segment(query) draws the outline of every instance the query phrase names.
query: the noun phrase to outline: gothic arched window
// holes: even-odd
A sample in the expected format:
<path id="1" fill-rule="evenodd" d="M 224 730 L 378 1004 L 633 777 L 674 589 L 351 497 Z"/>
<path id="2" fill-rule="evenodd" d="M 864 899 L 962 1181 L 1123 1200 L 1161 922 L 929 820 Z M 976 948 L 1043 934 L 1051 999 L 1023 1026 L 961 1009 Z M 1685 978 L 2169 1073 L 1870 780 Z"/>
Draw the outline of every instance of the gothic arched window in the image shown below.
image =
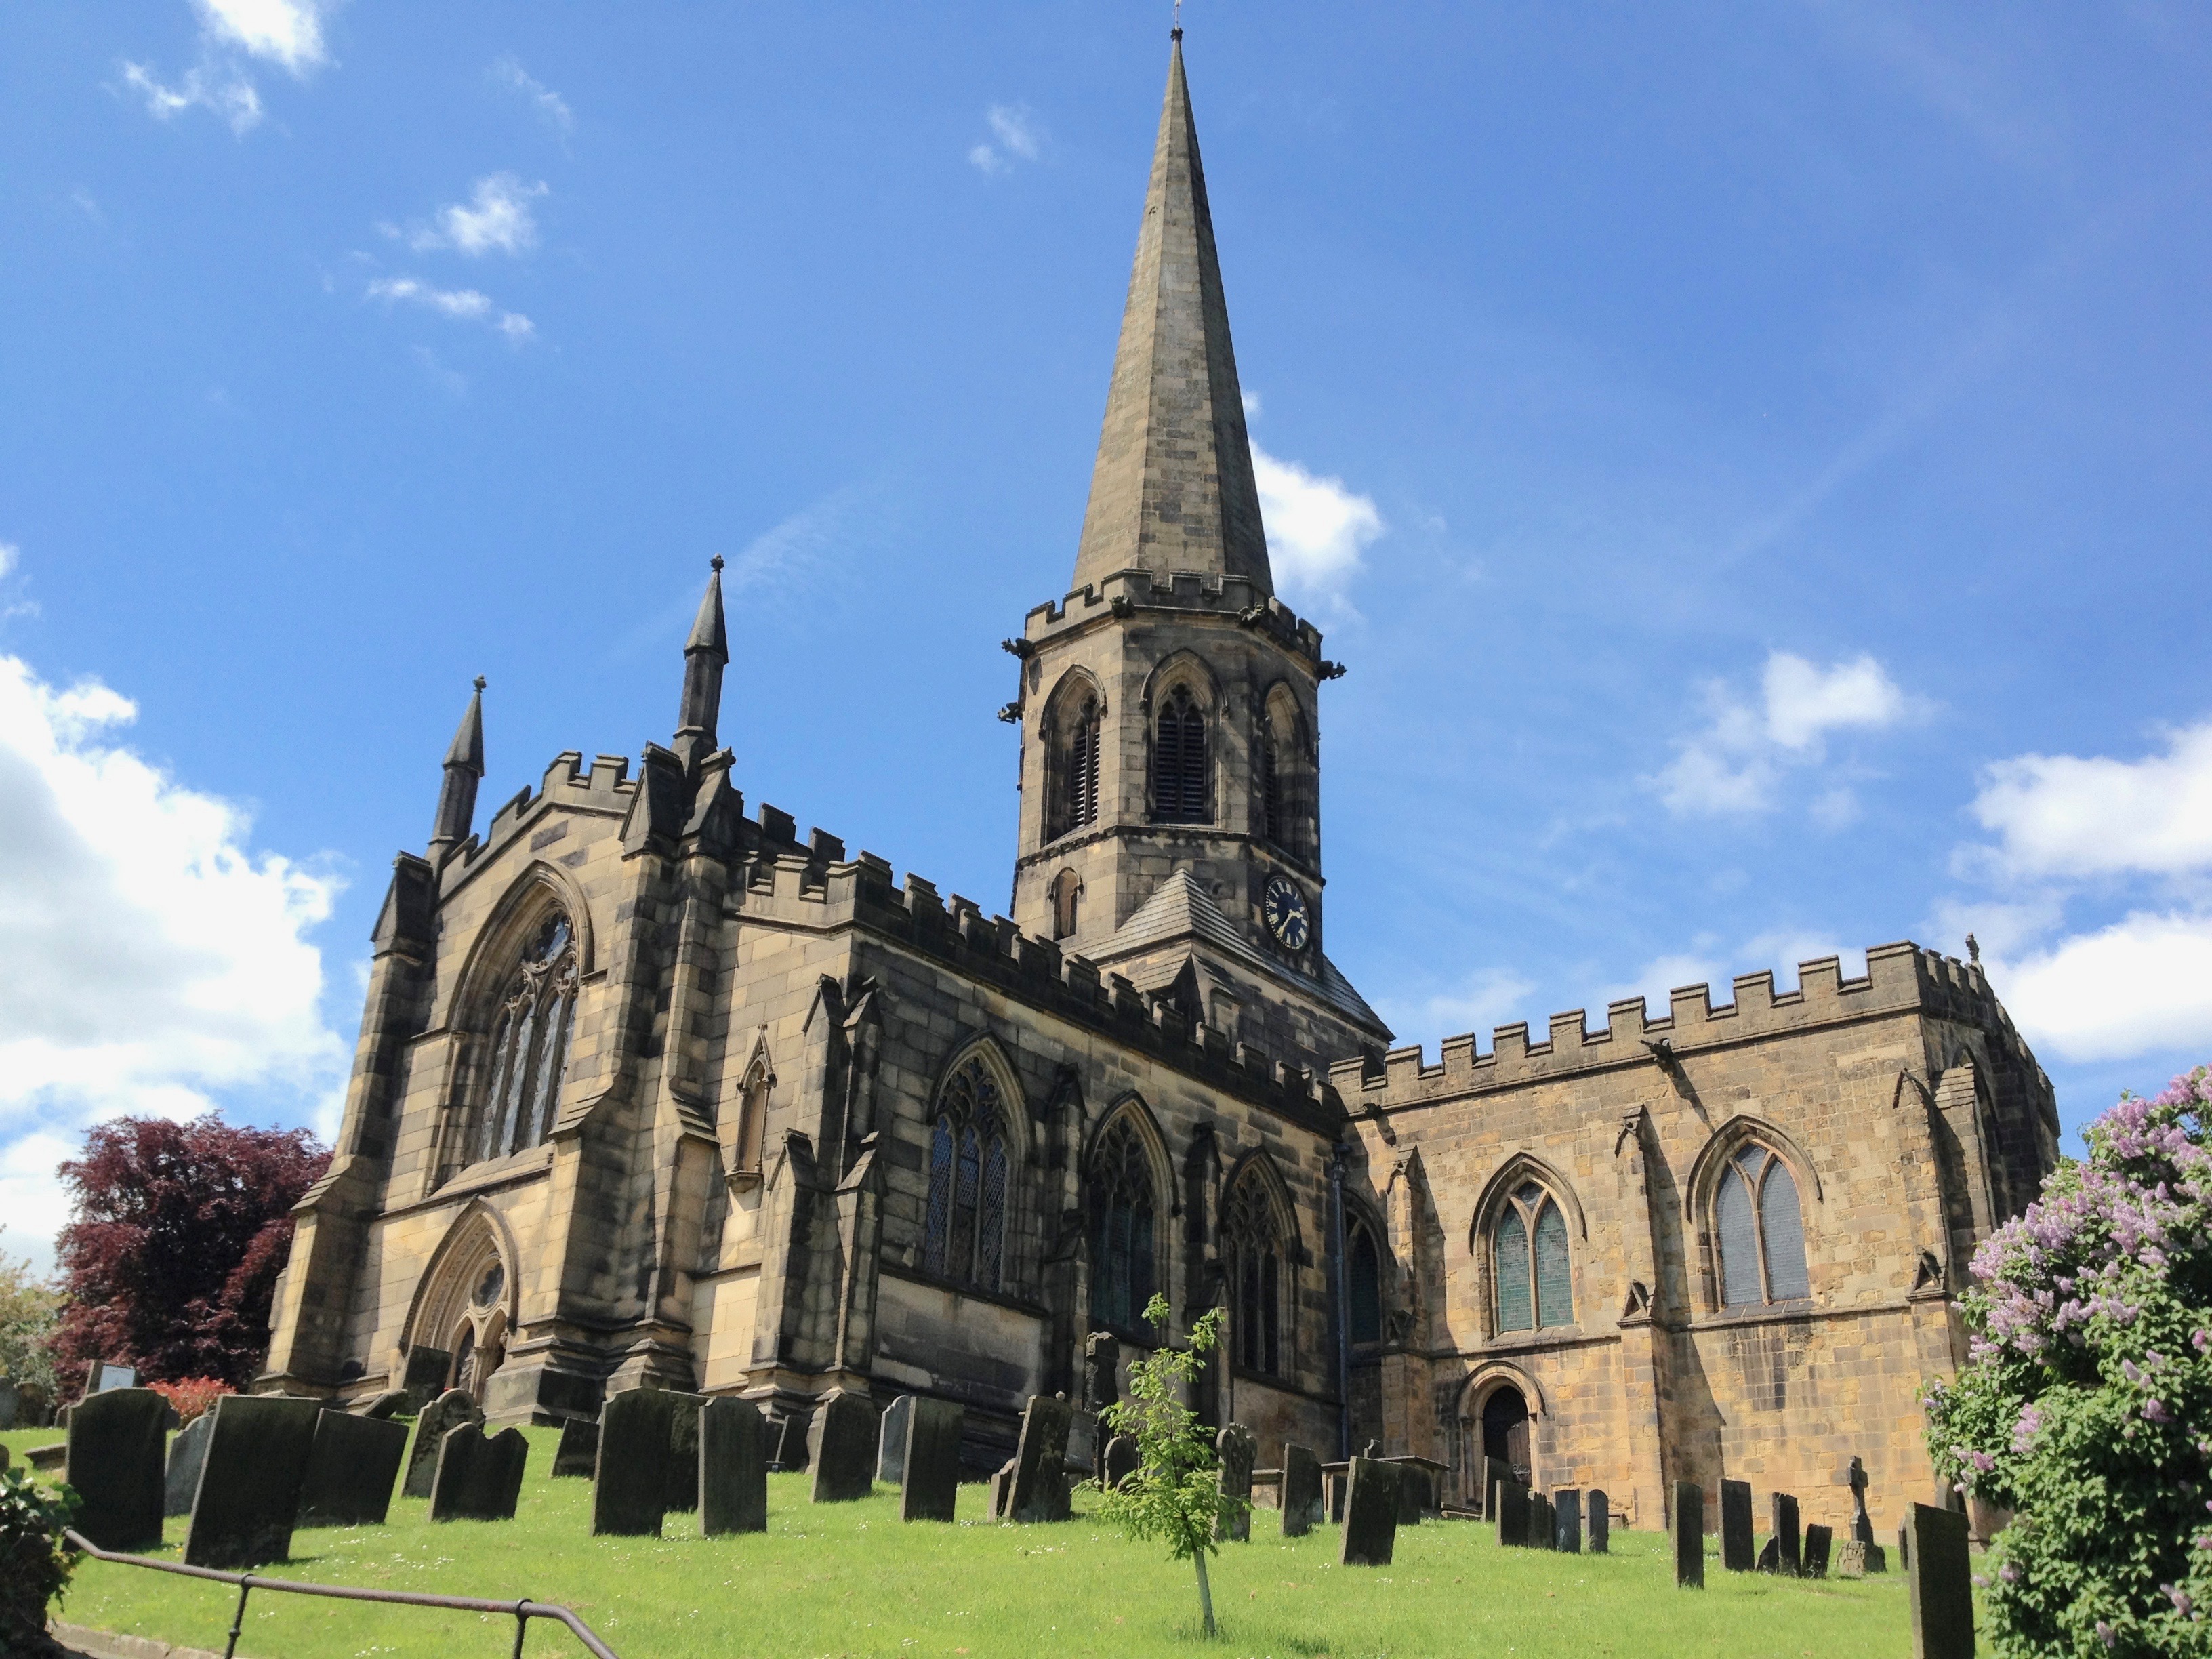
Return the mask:
<path id="1" fill-rule="evenodd" d="M 1053 919 L 1053 939 L 1058 940 L 1073 936 L 1077 932 L 1082 884 L 1075 871 L 1068 869 L 1060 871 L 1054 878 L 1050 889 Z"/>
<path id="2" fill-rule="evenodd" d="M 1133 1331 L 1157 1289 L 1156 1220 L 1157 1203 L 1153 1169 L 1134 1121 L 1125 1115 L 1110 1126 L 1094 1148 L 1087 1193 L 1091 1219 L 1091 1312 L 1094 1322 Z"/>
<path id="3" fill-rule="evenodd" d="M 1169 696 L 1158 720 L 1154 764 L 1155 820 L 1163 823 L 1204 823 L 1211 821 L 1207 807 L 1208 742 L 1206 716 L 1188 686 L 1177 685 Z"/>
<path id="4" fill-rule="evenodd" d="M 1048 840 L 1095 823 L 1098 814 L 1103 713 L 1097 696 L 1087 694 L 1076 702 L 1072 715 L 1062 715 L 1048 753 L 1054 773 L 1048 787 Z"/>
<path id="5" fill-rule="evenodd" d="M 1568 1230 L 1559 1204 L 1535 1182 L 1521 1184 L 1502 1206 L 1492 1236 L 1497 1330 L 1501 1333 L 1572 1324 L 1573 1314 Z"/>
<path id="6" fill-rule="evenodd" d="M 1751 1143 L 1736 1152 L 1723 1171 L 1714 1197 L 1714 1231 L 1718 1249 L 1723 1304 L 1729 1307 L 1757 1305 L 1809 1297 L 1809 1285 L 1798 1189 L 1786 1164 L 1764 1146 Z"/>
<path id="7" fill-rule="evenodd" d="M 1231 1338 L 1237 1363 L 1247 1371 L 1272 1376 L 1280 1374 L 1284 1249 L 1274 1207 L 1264 1181 L 1255 1172 L 1239 1179 L 1224 1203 L 1220 1243 L 1231 1293 Z"/>
<path id="8" fill-rule="evenodd" d="M 550 1132 L 569 1038 L 576 993 L 577 963 L 574 933 L 566 914 L 555 908 L 537 926 L 500 996 L 487 1066 L 488 1082 L 480 1105 L 474 1159 L 499 1158 L 542 1142 Z"/>
<path id="9" fill-rule="evenodd" d="M 941 1091 L 932 1139 L 924 1245 L 924 1269 L 935 1276 L 995 1291 L 1001 1288 L 1004 1269 L 1009 1158 L 1006 1121 L 998 1085 L 981 1056 L 972 1056 L 955 1071 Z"/>
<path id="10" fill-rule="evenodd" d="M 1348 1232 L 1346 1274 L 1347 1279 L 1349 1340 L 1354 1344 L 1377 1343 L 1382 1339 L 1381 1254 L 1373 1234 L 1364 1222 L 1352 1221 Z"/>

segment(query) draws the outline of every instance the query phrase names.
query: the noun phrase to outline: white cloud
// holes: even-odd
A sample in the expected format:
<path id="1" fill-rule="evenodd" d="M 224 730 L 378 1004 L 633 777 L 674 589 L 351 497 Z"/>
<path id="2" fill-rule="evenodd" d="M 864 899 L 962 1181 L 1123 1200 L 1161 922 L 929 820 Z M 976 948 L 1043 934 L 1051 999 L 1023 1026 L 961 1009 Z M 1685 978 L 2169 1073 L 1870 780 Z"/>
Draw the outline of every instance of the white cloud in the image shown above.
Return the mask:
<path id="1" fill-rule="evenodd" d="M 316 0 L 194 0 L 206 33 L 216 41 L 239 48 L 251 55 L 276 63 L 297 77 L 330 61 L 321 27 L 322 15 L 330 8 Z"/>
<path id="2" fill-rule="evenodd" d="M 530 202 L 550 192 L 544 182 L 526 186 L 515 173 L 501 172 L 477 179 L 471 204 L 447 204 L 436 215 L 436 228 L 417 230 L 409 240 L 417 251 L 449 247 L 474 258 L 494 251 L 516 256 L 536 246 L 538 232 Z"/>
<path id="3" fill-rule="evenodd" d="M 1824 762 L 1828 733 L 1886 729 L 1920 715 L 1923 706 L 1904 692 L 1870 654 L 1824 668 L 1802 657 L 1778 650 L 1771 653 L 1764 670 L 1759 702 L 1747 703 L 1721 681 L 1710 682 L 1700 691 L 1708 713 L 1706 726 L 1680 744 L 1676 758 L 1649 781 L 1671 811 L 1685 817 L 1749 814 L 1772 809 L 1786 769 Z M 1822 828 L 1841 828 L 1858 817 L 1858 799 L 1850 789 L 1832 787 L 1814 805 L 1813 817 Z"/>
<path id="4" fill-rule="evenodd" d="M 2077 877 L 2134 873 L 2173 876 L 2212 866 L 2212 720 L 2170 734 L 2166 752 L 2134 761 L 2028 754 L 1990 766 L 1972 809 L 1978 821 L 2001 838 L 1996 858 L 2013 876 Z"/>
<path id="5" fill-rule="evenodd" d="M 1758 935 L 1725 950 L 1713 935 L 1704 934 L 1692 940 L 1692 951 L 1664 954 L 1646 963 L 1631 981 L 1608 988 L 1602 995 L 1605 1003 L 1640 996 L 1645 1000 L 1649 1019 L 1668 1016 L 1672 990 L 1702 984 L 1707 986 L 1711 1002 L 1719 1006 L 1733 1000 L 1735 977 L 1764 971 L 1772 973 L 1778 994 L 1797 987 L 1802 963 L 1834 956 L 1842 978 L 1858 978 L 1866 973 L 1863 947 L 1850 951 L 1839 946 L 1829 934 L 1778 929 Z"/>
<path id="6" fill-rule="evenodd" d="M 143 96 L 149 112 L 162 121 L 195 107 L 204 107 L 230 125 L 234 133 L 242 135 L 259 123 L 264 112 L 253 83 L 229 64 L 206 62 L 191 68 L 175 87 L 163 83 L 144 65 L 127 62 L 123 65 L 125 81 Z"/>
<path id="7" fill-rule="evenodd" d="M 563 132 L 574 128 L 573 112 L 562 96 L 532 76 L 511 53 L 495 61 L 489 72 L 496 82 L 526 97 L 540 118 Z"/>
<path id="8" fill-rule="evenodd" d="M 1035 112 L 1024 106 L 993 106 L 985 117 L 995 141 L 978 143 L 969 151 L 969 161 L 984 173 L 994 174 L 1007 173 L 1017 161 L 1036 161 L 1041 158 L 1047 135 Z"/>
<path id="9" fill-rule="evenodd" d="M 258 124 L 264 112 L 258 89 L 240 62 L 240 56 L 275 63 L 299 80 L 331 60 L 322 31 L 322 18 L 331 8 L 325 0 L 193 0 L 201 24 L 198 59 L 174 85 L 164 82 L 148 65 L 127 61 L 121 65 L 125 82 L 143 97 L 149 112 L 162 121 L 193 108 L 206 108 L 241 136 Z"/>
<path id="10" fill-rule="evenodd" d="M 1402 1041 L 1430 1041 L 1434 1035 L 1450 1036 L 1473 1032 L 1487 1035 L 1495 1026 L 1526 1014 L 1522 1004 L 1534 988 L 1534 982 L 1505 969 L 1493 969 L 1470 973 L 1457 987 L 1433 995 L 1413 1006 L 1410 1018 L 1402 1013 L 1395 1022 Z"/>
<path id="11" fill-rule="evenodd" d="M 1324 599 L 1343 603 L 1347 585 L 1362 570 L 1362 550 L 1383 533 L 1386 527 L 1373 500 L 1348 489 L 1340 478 L 1316 476 L 1297 463 L 1275 459 L 1255 441 L 1250 447 L 1271 562 L 1277 581 L 1304 602 Z M 1257 409 L 1255 398 L 1247 405 Z"/>
<path id="12" fill-rule="evenodd" d="M 2015 1022 L 2037 1049 L 2075 1062 L 2118 1060 L 2168 1048 L 2212 1049 L 2212 916 L 2194 914 L 2138 912 L 2101 929 L 2065 938 L 2008 962 L 1985 955 L 1990 972 Z"/>
<path id="13" fill-rule="evenodd" d="M 1906 698 L 1871 654 L 1824 670 L 1795 654 L 1777 651 L 1771 654 L 1764 675 L 1766 726 L 1772 741 L 1795 751 L 1813 748 L 1830 731 L 1854 728 L 1880 728 L 1897 723 L 1906 713 Z"/>
<path id="14" fill-rule="evenodd" d="M 409 276 L 372 279 L 367 289 L 367 297 L 391 303 L 404 302 L 422 306 L 453 319 L 484 322 L 516 344 L 534 335 L 534 325 L 526 315 L 501 310 L 485 295 L 476 289 L 443 289 Z"/>
<path id="15" fill-rule="evenodd" d="M 343 1079 L 345 1054 L 319 1012 L 323 965 L 310 932 L 329 915 L 339 882 L 278 855 L 250 850 L 248 817 L 232 804 L 185 787 L 112 738 L 137 714 L 133 703 L 97 681 L 58 690 L 15 658 L 0 657 L 0 960 L 8 963 L 6 994 L 0 996 L 0 1210 L 28 1237 L 48 1239 L 62 1218 L 52 1169 L 92 1121 L 123 1112 L 188 1116 L 210 1109 L 224 1088 L 295 1087 L 305 1103 Z"/>

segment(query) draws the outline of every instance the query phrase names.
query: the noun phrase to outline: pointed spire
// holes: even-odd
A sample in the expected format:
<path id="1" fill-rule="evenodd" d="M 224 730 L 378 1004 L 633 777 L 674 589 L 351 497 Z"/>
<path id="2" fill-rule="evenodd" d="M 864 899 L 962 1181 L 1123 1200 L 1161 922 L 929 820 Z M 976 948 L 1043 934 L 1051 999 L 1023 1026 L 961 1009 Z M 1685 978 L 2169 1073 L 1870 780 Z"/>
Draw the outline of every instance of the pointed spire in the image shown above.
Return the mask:
<path id="1" fill-rule="evenodd" d="M 718 555 L 710 561 L 712 573 L 685 648 L 685 672 L 674 747 L 688 771 L 695 768 L 699 759 L 717 748 L 717 726 L 723 674 L 728 656 L 721 589 L 722 558 Z"/>
<path id="2" fill-rule="evenodd" d="M 443 762 L 444 772 L 430 845 L 433 863 L 438 862 L 440 854 L 465 840 L 471 832 L 478 784 L 484 772 L 482 697 L 487 681 L 480 675 L 475 680 L 473 695 Z"/>
<path id="3" fill-rule="evenodd" d="M 1168 83 L 1140 233 L 1074 576 L 1077 588 L 1130 567 L 1246 576 L 1271 594 L 1272 579 L 1178 29 L 1172 46 Z"/>

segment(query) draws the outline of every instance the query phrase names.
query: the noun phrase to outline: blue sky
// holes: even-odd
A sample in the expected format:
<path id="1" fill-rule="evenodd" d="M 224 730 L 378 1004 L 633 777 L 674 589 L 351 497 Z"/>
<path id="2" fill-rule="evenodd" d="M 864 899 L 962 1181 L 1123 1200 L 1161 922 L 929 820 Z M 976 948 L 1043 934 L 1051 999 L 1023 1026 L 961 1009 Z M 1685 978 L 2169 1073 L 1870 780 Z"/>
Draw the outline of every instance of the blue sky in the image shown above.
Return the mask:
<path id="1" fill-rule="evenodd" d="M 0 12 L 0 1247 L 40 1255 L 61 1215 L 51 1167 L 101 1115 L 198 1109 L 329 1127 L 350 1051 L 368 933 L 394 848 L 421 846 L 470 678 L 488 675 L 486 813 L 565 750 L 632 753 L 672 726 L 683 637 L 710 555 L 730 559 L 732 653 L 722 721 L 745 791 L 994 908 L 1005 906 L 1015 826 L 1007 634 L 1070 573 L 1166 67 L 1166 6 L 559 8 L 153 0 Z M 2202 688 L 2212 425 L 2212 23 L 2194 7 L 1376 8 L 1190 0 L 1186 50 L 1280 585 L 1351 671 L 1324 694 L 1329 950 L 1408 1042 L 1766 968 L 1907 936 L 1957 952 L 1969 927 L 2077 1124 L 2212 1052 L 2212 696 Z"/>

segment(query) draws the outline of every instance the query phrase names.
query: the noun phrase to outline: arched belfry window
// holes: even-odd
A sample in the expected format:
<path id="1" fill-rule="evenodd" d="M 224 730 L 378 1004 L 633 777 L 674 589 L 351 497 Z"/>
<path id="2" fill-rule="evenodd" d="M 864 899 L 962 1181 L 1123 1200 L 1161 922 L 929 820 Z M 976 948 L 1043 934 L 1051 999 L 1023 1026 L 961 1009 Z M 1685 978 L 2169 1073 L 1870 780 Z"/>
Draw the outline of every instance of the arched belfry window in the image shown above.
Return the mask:
<path id="1" fill-rule="evenodd" d="M 1714 1234 L 1718 1251 L 1723 1305 L 1730 1307 L 1759 1305 L 1809 1297 L 1809 1285 L 1798 1188 L 1786 1164 L 1768 1148 L 1753 1142 L 1737 1150 L 1722 1172 L 1714 1194 Z"/>
<path id="2" fill-rule="evenodd" d="M 1231 1340 L 1237 1363 L 1247 1371 L 1272 1376 L 1281 1374 L 1284 1246 L 1275 1208 L 1264 1180 L 1255 1171 L 1238 1179 L 1224 1203 L 1221 1228 L 1221 1248 L 1231 1298 Z"/>
<path id="3" fill-rule="evenodd" d="M 1005 1104 L 995 1077 L 980 1055 L 972 1055 L 955 1070 L 940 1092 L 932 1139 L 924 1245 L 924 1270 L 937 1277 L 995 1291 L 1001 1288 L 1004 1276 L 1009 1154 Z"/>
<path id="4" fill-rule="evenodd" d="M 1160 823 L 1205 823 L 1212 821 L 1208 809 L 1208 735 L 1205 714 L 1188 686 L 1179 684 L 1169 694 L 1158 720 L 1154 758 L 1154 817 Z"/>
<path id="5" fill-rule="evenodd" d="M 576 997 L 577 957 L 574 933 L 568 915 L 558 908 L 550 911 L 533 929 L 500 995 L 485 1072 L 487 1081 L 480 1105 L 473 1156 L 477 1160 L 501 1157 L 541 1143 L 550 1132 L 564 1067 Z"/>
<path id="6" fill-rule="evenodd" d="M 1050 889 L 1053 920 L 1053 938 L 1057 940 L 1072 937 L 1078 930 L 1082 882 L 1074 869 L 1064 869 L 1054 877 Z"/>
<path id="7" fill-rule="evenodd" d="M 1072 706 L 1058 715 L 1047 755 L 1054 773 L 1048 788 L 1048 840 L 1092 825 L 1098 816 L 1103 709 L 1097 694 L 1087 691 L 1073 700 Z"/>
<path id="8" fill-rule="evenodd" d="M 1354 1220 L 1348 1228 L 1346 1273 L 1348 1304 L 1347 1315 L 1349 1339 L 1353 1344 L 1373 1344 L 1382 1340 L 1382 1255 L 1373 1233 L 1364 1222 Z"/>
<path id="9" fill-rule="evenodd" d="M 1091 1313 L 1095 1322 L 1134 1331 L 1158 1287 L 1157 1233 L 1158 1204 L 1154 1170 L 1134 1120 L 1125 1115 L 1109 1126 L 1093 1151 L 1086 1194 L 1091 1223 Z"/>
<path id="10" fill-rule="evenodd" d="M 1491 1233 L 1496 1330 L 1502 1333 L 1570 1325 L 1574 1322 L 1568 1228 L 1560 1207 L 1540 1183 L 1527 1181 L 1517 1187 L 1500 1207 Z"/>

